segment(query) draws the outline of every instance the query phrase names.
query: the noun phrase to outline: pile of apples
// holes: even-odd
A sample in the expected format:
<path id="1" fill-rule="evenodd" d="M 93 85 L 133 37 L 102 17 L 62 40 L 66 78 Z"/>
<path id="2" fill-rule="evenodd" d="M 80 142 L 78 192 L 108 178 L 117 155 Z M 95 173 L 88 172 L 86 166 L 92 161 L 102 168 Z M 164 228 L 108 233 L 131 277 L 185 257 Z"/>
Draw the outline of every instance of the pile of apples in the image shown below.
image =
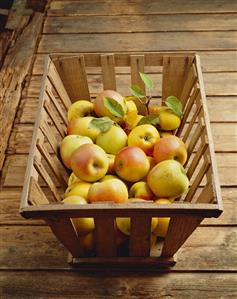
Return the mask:
<path id="1" fill-rule="evenodd" d="M 129 202 L 152 201 L 156 204 L 170 204 L 188 190 L 189 182 L 184 170 L 183 166 L 187 159 L 187 151 L 185 145 L 181 139 L 172 134 L 180 125 L 182 114 L 182 106 L 179 100 L 172 96 L 166 99 L 166 106 L 150 106 L 151 97 L 146 97 L 138 86 L 131 86 L 132 96 L 124 97 L 114 90 L 106 90 L 100 93 L 93 102 L 81 100 L 75 102 L 69 107 L 67 135 L 60 144 L 60 150 L 61 158 L 65 166 L 72 171 L 68 183 L 68 187 L 65 193 L 63 203 L 68 204 L 85 204 L 109 201 L 120 204 Z M 94 231 L 95 227 L 93 218 L 77 218 L 72 220 L 85 253 L 91 253 L 94 249 Z M 115 233 L 117 245 L 120 246 L 128 240 L 130 233 L 130 218 L 123 218 L 117 217 L 115 221 Z M 165 237 L 169 223 L 169 218 L 161 218 L 153 217 L 151 225 L 151 245 L 155 244 L 157 237 Z M 144 74 L 140 74 L 149 91 L 152 91 L 152 84 L 148 76 Z M 146 112 L 144 116 L 139 114 L 136 103 L 137 101 L 144 106 Z"/>

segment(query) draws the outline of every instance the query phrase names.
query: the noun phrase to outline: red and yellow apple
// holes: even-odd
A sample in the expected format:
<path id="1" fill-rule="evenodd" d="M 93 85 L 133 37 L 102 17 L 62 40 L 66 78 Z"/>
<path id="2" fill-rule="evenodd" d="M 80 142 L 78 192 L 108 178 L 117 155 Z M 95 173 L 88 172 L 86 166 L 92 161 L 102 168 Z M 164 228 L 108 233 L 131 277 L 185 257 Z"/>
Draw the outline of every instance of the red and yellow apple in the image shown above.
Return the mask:
<path id="1" fill-rule="evenodd" d="M 83 236 L 93 231 L 95 227 L 93 218 L 73 218 L 72 221 L 77 232 L 78 236 Z M 87 204 L 87 200 L 79 196 L 70 196 L 66 198 L 63 201 L 64 204 L 73 204 L 78 205 Z"/>
<path id="2" fill-rule="evenodd" d="M 111 98 L 119 104 L 120 104 L 123 110 L 124 114 L 125 115 L 127 111 L 126 103 L 122 95 L 117 92 L 113 90 L 104 90 L 103 92 L 99 93 L 94 101 L 94 110 L 97 116 L 101 117 L 106 116 L 107 116 L 114 120 L 115 121 L 119 121 L 122 119 L 113 115 L 105 105 L 104 102 L 104 98 L 106 97 Z"/>
<path id="3" fill-rule="evenodd" d="M 158 217 L 158 223 L 156 227 L 153 232 L 154 235 L 160 237 L 165 237 L 167 233 L 168 228 L 170 219 L 169 217 Z M 171 204 L 171 202 L 167 199 L 159 199 L 154 202 L 157 204 Z"/>
<path id="4" fill-rule="evenodd" d="M 95 202 L 108 201 L 112 201 L 116 203 L 123 203 L 127 201 L 128 199 L 128 192 L 127 187 L 124 182 L 119 179 L 115 178 L 116 179 L 111 179 L 100 182 L 93 183 L 89 190 L 88 197 L 89 202 L 93 203 Z"/>
<path id="5" fill-rule="evenodd" d="M 93 182 L 98 180 L 102 178 L 107 173 L 109 165 L 109 161 L 108 160 L 107 155 L 104 150 L 97 145 L 93 144 L 85 144 L 81 146 L 76 150 L 75 150 L 71 156 L 71 166 L 74 173 L 80 179 L 84 181 Z"/>
<path id="6" fill-rule="evenodd" d="M 72 135 L 73 134 L 90 137 L 94 142 L 101 131 L 97 128 L 93 126 L 90 125 L 91 122 L 93 118 L 92 116 L 86 116 L 88 117 L 75 118 L 71 119 L 71 120 L 68 125 L 67 131 L 68 135 Z"/>
<path id="7" fill-rule="evenodd" d="M 129 197 L 132 198 L 140 198 L 146 200 L 153 200 L 154 196 L 150 188 L 146 182 L 140 181 L 141 182 L 137 182 L 132 185 L 129 191 Z"/>
<path id="8" fill-rule="evenodd" d="M 74 118 L 78 118 L 87 116 L 92 115 L 94 107 L 92 102 L 85 100 L 81 100 L 77 101 L 72 104 L 71 105 L 68 110 L 67 116 L 69 121 Z"/>
<path id="9" fill-rule="evenodd" d="M 149 160 L 148 160 L 146 155 L 145 155 L 144 151 L 137 147 L 132 146 L 128 146 L 119 151 L 115 158 L 115 171 L 119 177 L 130 182 L 135 182 L 140 180 L 146 176 L 149 170 L 150 166 Z"/>
<path id="10" fill-rule="evenodd" d="M 96 140 L 96 144 L 105 150 L 106 153 L 115 155 L 116 154 L 123 148 L 127 145 L 127 136 L 123 129 L 121 127 L 113 125 L 108 131 L 100 133 L 97 137 Z"/>
<path id="11" fill-rule="evenodd" d="M 65 136 L 60 145 L 60 153 L 62 160 L 64 164 L 67 168 L 71 169 L 71 167 L 70 158 L 73 152 L 83 144 L 87 144 L 87 143 L 91 144 L 93 143 L 91 139 L 90 138 L 86 136 L 74 135 Z"/>
<path id="12" fill-rule="evenodd" d="M 166 137 L 164 137 L 158 140 L 154 147 L 153 154 L 153 156 L 156 162 L 157 163 L 162 162 L 161 161 L 173 159 L 184 165 L 187 159 L 187 150 L 185 145 L 181 139 L 176 136 L 172 135 Z"/>
<path id="13" fill-rule="evenodd" d="M 182 165 L 178 162 L 174 160 L 166 160 L 157 164 L 149 173 L 147 178 L 147 182 L 153 193 L 155 194 L 157 198 L 175 198 L 180 196 L 188 190 L 189 185 L 189 181 L 187 177 L 184 169 Z"/>
<path id="14" fill-rule="evenodd" d="M 158 130 L 152 125 L 148 124 L 143 124 L 145 125 L 140 125 L 132 129 L 128 136 L 128 146 L 136 146 L 142 149 L 146 154 L 151 155 L 152 155 L 154 145 L 159 139 L 160 138 Z"/>
<path id="15" fill-rule="evenodd" d="M 68 187 L 65 192 L 64 196 L 65 198 L 71 196 L 79 196 L 85 198 L 87 201 L 88 196 L 88 192 L 91 185 L 92 184 L 87 182 L 81 181 L 79 181 L 74 183 L 69 186 Z"/>

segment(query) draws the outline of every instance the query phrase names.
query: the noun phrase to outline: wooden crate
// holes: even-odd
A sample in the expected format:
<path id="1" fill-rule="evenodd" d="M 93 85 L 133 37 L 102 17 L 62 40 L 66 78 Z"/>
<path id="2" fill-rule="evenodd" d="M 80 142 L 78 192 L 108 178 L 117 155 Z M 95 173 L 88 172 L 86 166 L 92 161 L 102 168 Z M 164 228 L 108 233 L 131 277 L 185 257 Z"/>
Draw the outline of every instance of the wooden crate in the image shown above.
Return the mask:
<path id="1" fill-rule="evenodd" d="M 174 264 L 174 255 L 205 217 L 218 217 L 222 211 L 222 203 L 209 119 L 199 56 L 193 53 L 189 54 L 158 53 L 126 54 L 89 54 L 70 56 L 49 56 L 46 61 L 40 95 L 38 111 L 26 173 L 21 203 L 20 212 L 24 218 L 44 219 L 56 236 L 68 250 L 72 257 L 71 262 L 75 264 L 120 265 L 163 265 L 170 266 Z M 139 72 L 150 73 L 157 85 L 157 89 L 155 94 L 157 103 L 170 95 L 176 96 L 183 102 L 184 114 L 181 125 L 175 134 L 182 137 L 187 146 L 188 152 L 188 160 L 185 166 L 190 182 L 190 189 L 178 201 L 170 205 L 158 205 L 151 202 L 145 202 L 118 204 L 107 202 L 77 206 L 73 205 L 66 205 L 61 203 L 63 193 L 67 185 L 68 173 L 61 161 L 58 153 L 59 143 L 66 133 L 67 122 L 66 111 L 72 102 L 82 99 L 90 100 L 102 89 L 116 89 L 124 95 L 129 94 L 128 87 L 130 83 L 140 85 L 145 92 L 145 87 L 139 76 Z M 79 238 L 71 220 L 77 217 L 94 217 L 95 229 L 96 255 L 92 257 L 85 256 L 79 242 Z M 131 235 L 129 241 L 129 253 L 125 256 L 120 256 L 115 245 L 114 217 L 131 217 Z M 153 216 L 164 217 L 170 217 L 170 223 L 166 237 L 158 243 L 154 249 L 150 251 L 150 234 L 151 220 Z M 142 113 L 143 107 L 138 107 Z"/>

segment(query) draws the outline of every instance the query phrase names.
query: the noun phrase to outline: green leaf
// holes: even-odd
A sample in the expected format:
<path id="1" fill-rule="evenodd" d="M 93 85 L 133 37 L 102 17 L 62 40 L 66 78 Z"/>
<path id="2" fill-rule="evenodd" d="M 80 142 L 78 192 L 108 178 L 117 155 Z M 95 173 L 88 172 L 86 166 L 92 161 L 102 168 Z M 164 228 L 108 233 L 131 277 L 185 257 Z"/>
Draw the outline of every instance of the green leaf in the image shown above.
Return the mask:
<path id="1" fill-rule="evenodd" d="M 152 91 L 154 88 L 154 83 L 150 77 L 144 73 L 139 72 L 141 78 L 144 83 L 149 90 Z"/>
<path id="2" fill-rule="evenodd" d="M 113 125 L 113 121 L 108 117 L 102 117 L 100 118 L 93 118 L 90 123 L 89 126 L 89 128 L 93 127 L 99 129 L 102 133 L 103 131 L 103 133 L 108 131 L 112 126 Z"/>
<path id="3" fill-rule="evenodd" d="M 140 98 L 146 97 L 145 96 L 145 95 L 141 88 L 140 87 L 136 85 L 132 85 L 130 88 L 130 90 L 133 96 Z"/>
<path id="4" fill-rule="evenodd" d="M 104 105 L 110 112 L 112 114 L 117 117 L 123 118 L 124 116 L 124 112 L 123 108 L 117 101 L 112 98 L 108 97 L 104 97 Z"/>
<path id="5" fill-rule="evenodd" d="M 145 124 L 150 124 L 155 125 L 159 124 L 159 115 L 157 114 L 150 114 L 152 115 L 145 116 L 142 118 L 141 119 L 138 123 L 137 126 Z"/>
<path id="6" fill-rule="evenodd" d="M 182 110 L 182 105 L 181 101 L 176 97 L 174 96 L 170 96 L 166 98 L 165 102 L 166 106 L 170 108 L 177 116 L 182 117 L 183 113 Z"/>

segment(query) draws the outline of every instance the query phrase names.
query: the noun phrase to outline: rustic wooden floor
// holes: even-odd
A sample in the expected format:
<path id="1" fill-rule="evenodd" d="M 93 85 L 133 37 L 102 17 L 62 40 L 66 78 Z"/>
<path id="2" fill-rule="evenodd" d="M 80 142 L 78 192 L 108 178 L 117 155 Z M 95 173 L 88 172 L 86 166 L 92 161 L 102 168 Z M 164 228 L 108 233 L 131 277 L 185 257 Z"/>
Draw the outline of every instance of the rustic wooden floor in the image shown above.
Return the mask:
<path id="1" fill-rule="evenodd" d="M 1 180 L 0 207 L 0 298 L 7 298 L 165 298 L 237 298 L 237 186 L 237 33 L 237 5 L 235 0 L 187 0 L 152 0 L 148 1 L 138 0 L 131 1 L 127 0 L 81 0 L 79 1 L 52 1 L 46 13 L 39 43 L 35 48 L 35 58 L 28 88 L 24 89 L 11 134 Z M 197 51 L 201 56 L 210 115 L 224 203 L 224 212 L 220 218 L 204 221 L 179 252 L 177 265 L 172 270 L 148 273 L 140 271 L 132 272 L 107 269 L 99 272 L 93 271 L 82 272 L 71 271 L 67 264 L 67 253 L 44 224 L 38 221 L 26 221 L 18 215 L 19 202 L 29 146 L 31 139 L 37 104 L 44 57 L 49 53 L 140 51 L 172 51 Z M 99 83 L 98 75 L 91 75 L 91 82 L 95 91 Z"/>

